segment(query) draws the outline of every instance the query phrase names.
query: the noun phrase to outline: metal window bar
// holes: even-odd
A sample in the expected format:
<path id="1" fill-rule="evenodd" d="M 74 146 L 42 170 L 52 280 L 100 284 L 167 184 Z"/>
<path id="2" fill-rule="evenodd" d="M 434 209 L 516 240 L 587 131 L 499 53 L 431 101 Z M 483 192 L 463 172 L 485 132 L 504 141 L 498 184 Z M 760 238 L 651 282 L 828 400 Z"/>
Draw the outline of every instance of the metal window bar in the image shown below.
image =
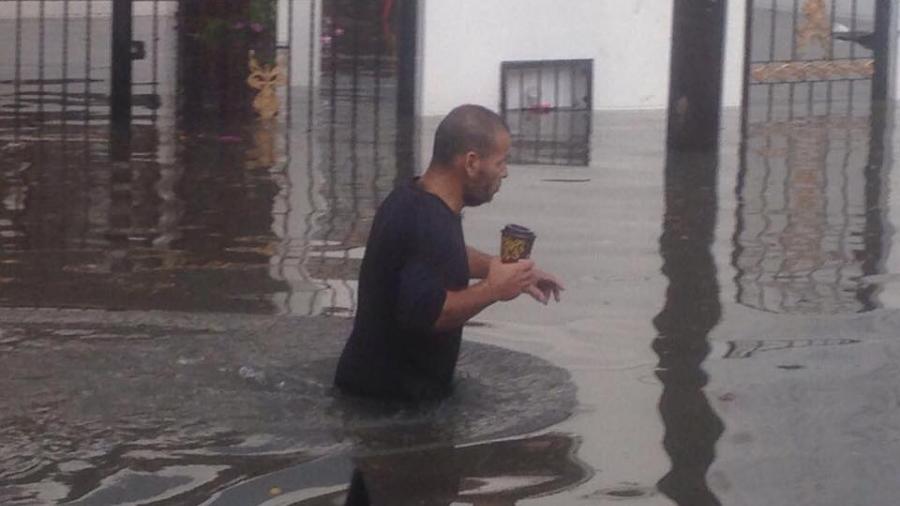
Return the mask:
<path id="1" fill-rule="evenodd" d="M 69 54 L 68 49 L 70 4 L 68 0 L 63 0 L 62 44 L 62 93 L 61 102 L 62 112 L 61 123 L 63 142 L 63 156 L 65 157 L 68 150 L 68 145 L 65 141 L 67 136 L 68 94 L 68 72 Z"/>
<path id="2" fill-rule="evenodd" d="M 14 141 L 18 144 L 20 135 L 21 123 L 21 84 L 22 32 L 22 0 L 16 0 L 16 7 L 15 34 L 15 57 L 14 80 L 13 86 L 14 90 L 13 94 L 14 120 Z"/>
<path id="3" fill-rule="evenodd" d="M 85 61 L 84 108 L 84 120 L 85 138 L 86 142 L 90 137 L 91 113 L 92 97 L 91 99 L 92 61 L 92 16 L 93 14 L 91 2 L 87 2 L 86 6 L 85 31 Z"/>
<path id="4" fill-rule="evenodd" d="M 591 74 L 592 60 L 550 60 L 546 61 L 532 61 L 502 62 L 501 67 L 501 114 L 510 126 L 513 139 L 511 163 L 527 164 L 574 165 L 586 166 L 589 162 L 589 148 L 592 114 L 591 98 L 592 78 Z M 561 128 L 561 120 L 565 120 L 567 128 Z"/>
<path id="5" fill-rule="evenodd" d="M 38 65 L 38 122 L 39 132 L 43 133 L 44 115 L 45 67 L 44 68 L 45 50 L 45 0 L 40 0 L 39 5 L 39 45 L 38 54 L 39 58 Z"/>
<path id="6" fill-rule="evenodd" d="M 152 59 L 151 64 L 152 82 L 151 89 L 153 100 L 159 100 L 159 76 L 158 72 L 159 54 L 159 0 L 153 0 L 152 9 Z M 158 107 L 154 106 L 152 109 L 152 123 L 156 124 L 158 117 Z"/>

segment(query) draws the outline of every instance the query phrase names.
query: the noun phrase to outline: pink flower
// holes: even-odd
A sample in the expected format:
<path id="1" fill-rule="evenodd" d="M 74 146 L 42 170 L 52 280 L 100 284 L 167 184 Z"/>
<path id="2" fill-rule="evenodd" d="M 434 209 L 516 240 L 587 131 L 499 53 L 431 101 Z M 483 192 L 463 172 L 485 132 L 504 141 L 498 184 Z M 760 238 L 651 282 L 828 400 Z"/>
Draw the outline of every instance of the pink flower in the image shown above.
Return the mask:
<path id="1" fill-rule="evenodd" d="M 250 24 L 250 28 L 255 32 L 257 33 L 262 32 L 264 28 L 262 24 L 255 22 L 254 22 Z"/>
<path id="2" fill-rule="evenodd" d="M 232 27 L 237 30 L 243 29 L 246 25 L 245 24 L 243 21 L 237 21 L 239 22 L 235 22 Z"/>

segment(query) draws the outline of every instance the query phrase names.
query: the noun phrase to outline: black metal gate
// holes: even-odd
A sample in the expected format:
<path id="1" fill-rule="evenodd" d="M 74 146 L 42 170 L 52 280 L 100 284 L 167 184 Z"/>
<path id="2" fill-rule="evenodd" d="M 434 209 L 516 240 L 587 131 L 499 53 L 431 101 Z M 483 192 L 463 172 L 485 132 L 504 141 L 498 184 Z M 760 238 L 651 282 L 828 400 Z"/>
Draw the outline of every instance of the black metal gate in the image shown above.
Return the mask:
<path id="1" fill-rule="evenodd" d="M 884 256 L 882 193 L 887 84 L 890 0 L 754 0 L 749 7 L 741 169 L 739 175 L 737 225 L 733 263 L 737 270 L 738 302 L 761 310 L 792 313 L 825 313 L 863 311 L 877 306 L 873 288 L 861 278 L 876 273 Z"/>

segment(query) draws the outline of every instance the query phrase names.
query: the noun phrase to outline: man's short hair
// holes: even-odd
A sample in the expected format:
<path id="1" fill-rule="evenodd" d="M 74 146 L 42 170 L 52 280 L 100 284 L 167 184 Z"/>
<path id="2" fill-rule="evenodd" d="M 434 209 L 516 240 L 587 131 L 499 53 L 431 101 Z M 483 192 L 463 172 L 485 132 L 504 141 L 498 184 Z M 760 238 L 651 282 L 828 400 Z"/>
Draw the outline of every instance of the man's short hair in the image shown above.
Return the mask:
<path id="1" fill-rule="evenodd" d="M 494 147 L 495 137 L 499 131 L 509 131 L 505 122 L 498 114 L 482 106 L 467 104 L 455 108 L 442 120 L 437 129 L 435 136 L 432 161 L 439 164 L 450 164 L 456 156 L 465 154 L 470 151 L 474 151 L 482 156 L 487 156 Z"/>

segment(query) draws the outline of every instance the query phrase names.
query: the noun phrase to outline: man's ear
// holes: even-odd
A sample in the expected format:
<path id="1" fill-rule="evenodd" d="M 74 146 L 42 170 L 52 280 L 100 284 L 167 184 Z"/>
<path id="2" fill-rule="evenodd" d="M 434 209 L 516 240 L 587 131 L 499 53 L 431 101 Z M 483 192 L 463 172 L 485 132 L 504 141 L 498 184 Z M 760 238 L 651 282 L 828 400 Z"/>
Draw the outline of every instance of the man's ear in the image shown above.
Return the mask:
<path id="1" fill-rule="evenodd" d="M 478 154 L 474 151 L 470 151 L 465 154 L 464 159 L 464 164 L 467 175 L 472 178 L 478 175 L 479 168 L 478 165 L 480 158 Z"/>

